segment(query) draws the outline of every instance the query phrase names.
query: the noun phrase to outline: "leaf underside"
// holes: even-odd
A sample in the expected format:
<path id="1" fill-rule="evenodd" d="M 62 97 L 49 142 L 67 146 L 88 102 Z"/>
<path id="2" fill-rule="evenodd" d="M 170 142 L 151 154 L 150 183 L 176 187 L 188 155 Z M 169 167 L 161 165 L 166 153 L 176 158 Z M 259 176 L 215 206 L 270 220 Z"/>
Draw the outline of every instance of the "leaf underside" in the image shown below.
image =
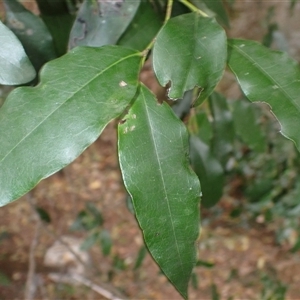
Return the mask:
<path id="1" fill-rule="evenodd" d="M 172 99 L 182 98 L 185 91 L 191 90 L 196 86 L 201 87 L 201 92 L 196 104 L 203 102 L 211 93 L 221 78 L 223 74 L 226 63 L 227 44 L 226 37 L 224 30 L 214 19 L 203 17 L 197 13 L 189 13 L 170 19 L 157 36 L 153 51 L 153 67 L 160 84 L 165 87 L 170 81 L 169 97 Z"/>
<path id="2" fill-rule="evenodd" d="M 0 80 L 0 84 L 7 85 L 13 85 L 22 84 L 30 81 L 35 78 L 36 73 L 31 63 L 26 54 L 22 45 L 15 35 L 0 21 Z"/>
<path id="3" fill-rule="evenodd" d="M 212 148 L 207 145 L 196 136 L 192 135 L 190 138 L 190 156 L 193 167 L 200 180 L 202 189 L 202 199 L 201 203 L 206 207 L 210 207 L 214 205 L 219 201 L 221 197 L 223 192 L 224 178 L 224 172 L 221 164 L 216 158 L 213 153 Z"/>
<path id="4" fill-rule="evenodd" d="M 257 152 L 262 152 L 262 153 L 266 151 L 266 140 L 260 127 L 258 123 L 258 117 L 255 111 L 255 107 L 251 102 L 246 99 L 241 99 L 236 101 L 232 104 L 233 110 L 233 118 L 236 132 L 245 143 L 253 150 Z"/>
<path id="5" fill-rule="evenodd" d="M 187 298 L 187 286 L 195 261 L 195 241 L 198 235 L 199 227 L 199 205 L 200 185 L 197 177 L 189 167 L 188 158 L 188 135 L 185 126 L 174 114 L 167 104 L 158 104 L 153 94 L 146 87 L 141 86 L 140 93 L 122 124 L 118 127 L 119 139 L 119 159 L 124 182 L 126 187 L 132 198 L 137 219 L 144 234 L 145 241 L 150 252 L 164 273 L 183 296 Z"/>
<path id="6" fill-rule="evenodd" d="M 272 111 L 277 118 L 281 126 L 281 134 L 295 142 L 296 147 L 300 150 L 300 136 L 299 132 L 300 124 L 300 71 L 296 61 L 292 60 L 286 53 L 271 50 L 254 41 L 232 39 L 228 41 L 228 64 L 231 69 L 237 78 L 240 85 L 244 93 L 250 101 L 261 101 L 266 103 L 270 106 Z"/>
<path id="7" fill-rule="evenodd" d="M 16 0 L 4 0 L 4 4 L 6 12 L 6 18 L 5 20 L 7 25 L 15 34 L 21 42 L 30 60 L 37 71 L 47 62 L 57 57 L 56 56 L 52 37 L 47 27 L 41 18 L 34 14 L 30 11 L 26 9 L 23 5 Z"/>
<path id="8" fill-rule="evenodd" d="M 226 98 L 220 94 L 214 92 L 209 98 L 209 102 L 210 106 L 213 116 L 213 129 L 214 133 L 212 141 L 212 149 L 214 154 L 219 160 L 224 168 L 225 168 L 230 154 L 233 152 L 233 146 L 235 134 L 232 114 L 229 109 L 227 103 Z"/>
<path id="9" fill-rule="evenodd" d="M 130 24 L 126 30 L 122 35 L 118 41 L 118 45 L 120 45 L 141 51 L 145 49 L 158 32 L 162 25 L 162 21 L 160 20 L 159 16 L 154 9 L 151 3 L 147 0 L 142 0 L 137 12 L 135 16 Z"/>
<path id="10" fill-rule="evenodd" d="M 141 56 L 139 52 L 115 46 L 106 46 L 101 48 L 79 47 L 64 56 L 45 65 L 41 73 L 41 82 L 36 88 L 24 87 L 15 89 L 9 96 L 0 111 L 0 207 L 21 196 L 34 187 L 40 180 L 49 176 L 62 168 L 71 162 L 98 137 L 108 122 L 120 115 L 135 95 L 137 88 Z"/>
<path id="11" fill-rule="evenodd" d="M 207 7 L 211 10 L 216 13 L 217 16 L 216 16 L 219 21 L 224 25 L 227 27 L 229 27 L 229 20 L 224 4 L 222 0 L 213 0 L 215 1 L 207 0 L 203 0 L 203 1 Z M 194 2 L 197 6 L 197 0 L 193 0 L 193 4 Z"/>
<path id="12" fill-rule="evenodd" d="M 40 13 L 41 18 L 45 23 L 49 30 L 53 38 L 53 41 L 57 56 L 61 56 L 67 52 L 69 37 L 72 26 L 76 17 L 74 14 L 70 14 L 76 4 L 68 1 L 54 1 L 36 0 Z"/>
<path id="13" fill-rule="evenodd" d="M 110 44 L 116 44 L 121 35 L 123 34 L 133 18 L 140 4 L 140 0 L 128 1 L 104 1 L 100 0 L 96 1 L 92 0 L 85 0 L 82 4 L 80 8 L 70 34 L 69 47 L 73 48 L 80 45 L 93 46 L 98 47 Z"/>

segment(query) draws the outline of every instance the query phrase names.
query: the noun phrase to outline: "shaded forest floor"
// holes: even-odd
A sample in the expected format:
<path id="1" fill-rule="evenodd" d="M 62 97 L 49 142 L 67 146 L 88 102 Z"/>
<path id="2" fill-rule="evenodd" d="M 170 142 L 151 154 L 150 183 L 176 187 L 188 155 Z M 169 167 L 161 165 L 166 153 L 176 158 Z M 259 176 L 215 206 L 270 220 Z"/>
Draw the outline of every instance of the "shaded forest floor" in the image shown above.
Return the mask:
<path id="1" fill-rule="evenodd" d="M 20 200 L 0 209 L 0 299 L 25 299 L 26 287 L 34 288 L 35 299 L 105 299 L 85 284 L 77 285 L 74 281 L 68 282 L 62 277 L 68 271 L 79 274 L 91 283 L 101 287 L 122 299 L 182 299 L 161 273 L 148 253 L 139 268 L 135 268 L 139 252 L 143 245 L 143 239 L 135 218 L 128 208 L 126 202 L 127 197 L 122 182 L 117 157 L 115 123 L 111 123 L 97 141 L 82 154 L 76 161 L 60 172 L 43 181 L 31 192 Z M 197 243 L 198 259 L 209 264 L 195 268 L 194 282 L 189 289 L 190 299 L 212 300 L 212 290 L 216 287 L 221 299 L 265 299 L 263 293 L 280 293 L 285 285 L 289 287 L 285 299 L 300 299 L 300 253 L 290 253 L 290 245 L 277 245 L 275 238 L 275 228 L 270 224 L 263 224 L 258 220 L 244 220 L 240 218 L 231 219 L 230 214 L 233 208 L 233 197 L 224 197 L 215 209 L 202 211 L 202 233 Z M 79 212 L 84 209 L 86 203 L 93 203 L 102 214 L 104 220 L 102 228 L 109 232 L 113 245 L 109 256 L 104 256 L 99 246 L 95 245 L 85 254 L 76 250 L 87 236 L 87 232 L 69 230 Z M 230 36 L 261 40 L 266 30 L 263 23 L 272 2 L 236 1 Z M 296 18 L 288 17 L 286 3 L 273 2 L 276 7 L 275 15 L 282 24 L 281 31 L 287 35 L 292 55 L 299 60 L 300 47 L 297 33 L 300 25 Z M 81 256 L 82 264 L 62 245 L 55 248 L 52 267 L 45 264 L 45 254 L 55 242 L 65 240 L 69 237 L 69 247 Z M 220 89 L 233 98 L 239 92 L 229 76 L 220 84 Z M 37 206 L 47 212 L 51 219 L 50 223 L 41 222 L 33 208 Z M 152 81 L 143 76 L 150 86 Z M 58 277 L 52 276 L 54 272 Z"/>
<path id="2" fill-rule="evenodd" d="M 32 283 L 37 289 L 35 299 L 98 299 L 102 299 L 97 293 L 86 287 L 55 282 L 49 278 L 49 274 L 55 272 L 64 274 L 71 264 L 76 264 L 70 257 L 70 253 L 62 247 L 57 249 L 57 266 L 47 267 L 44 263 L 45 253 L 54 242 L 66 236 L 81 239 L 86 237 L 87 233 L 69 230 L 79 211 L 85 208 L 85 203 L 92 202 L 99 209 L 104 219 L 103 227 L 109 232 L 114 245 L 109 256 L 104 257 L 99 246 L 93 246 L 89 252 L 86 269 L 83 273 L 86 278 L 92 278 L 95 283 L 127 299 L 181 299 L 178 294 L 160 272 L 148 253 L 139 268 L 134 270 L 139 251 L 144 243 L 136 220 L 126 205 L 126 194 L 122 184 L 116 156 L 116 140 L 114 124 L 110 124 L 99 140 L 86 151 L 74 162 L 64 170 L 41 182 L 30 194 L 0 210 L 0 234 L 1 238 L 0 257 L 0 266 L 1 274 L 7 276 L 6 287 L 2 278 L 0 292 L 0 299 L 24 299 L 26 280 L 28 278 L 30 254 L 34 256 L 36 268 L 31 276 Z M 211 267 L 200 266 L 195 269 L 199 284 L 197 289 L 190 287 L 190 299 L 211 299 L 211 286 L 215 284 L 222 299 L 227 299 L 232 296 L 236 299 L 260 299 L 263 289 L 273 291 L 279 287 L 277 280 L 289 285 L 288 299 L 299 299 L 300 291 L 300 253 L 289 253 L 288 247 L 276 245 L 274 231 L 267 226 L 254 222 L 245 224 L 242 219 L 232 219 L 229 215 L 232 209 L 231 198 L 223 198 L 217 209 L 204 211 L 202 219 L 203 227 L 201 237 L 197 244 L 199 252 L 198 256 L 200 260 L 215 264 Z M 52 220 L 49 224 L 39 221 L 33 206 L 37 206 L 47 211 Z M 267 275 L 265 282 L 261 279 Z"/>

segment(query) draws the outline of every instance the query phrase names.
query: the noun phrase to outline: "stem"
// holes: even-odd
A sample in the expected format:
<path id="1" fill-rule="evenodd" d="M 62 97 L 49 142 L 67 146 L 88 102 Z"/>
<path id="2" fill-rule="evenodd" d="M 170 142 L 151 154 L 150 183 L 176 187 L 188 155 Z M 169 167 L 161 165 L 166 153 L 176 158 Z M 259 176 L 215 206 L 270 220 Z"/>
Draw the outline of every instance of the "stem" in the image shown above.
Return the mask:
<path id="1" fill-rule="evenodd" d="M 173 5 L 173 0 L 168 0 L 166 12 L 164 23 L 165 25 L 169 19 L 170 19 Z"/>
<path id="2" fill-rule="evenodd" d="M 37 286 L 36 277 L 36 267 L 35 254 L 38 243 L 38 241 L 40 234 L 41 221 L 37 218 L 36 219 L 36 225 L 33 239 L 31 242 L 29 256 L 29 268 L 28 270 L 26 283 L 25 290 L 25 299 L 32 300 L 35 298 L 35 294 Z M 33 213 L 35 213 L 34 210 Z"/>
<path id="3" fill-rule="evenodd" d="M 143 57 L 142 60 L 141 65 L 143 66 L 147 57 L 147 56 L 149 52 L 152 48 L 155 42 L 156 37 L 154 37 L 144 50 L 142 52 Z"/>
<path id="4" fill-rule="evenodd" d="M 166 24 L 169 19 L 170 19 L 174 0 L 168 0 L 166 11 L 165 19 L 164 21 L 164 25 Z M 149 52 L 152 48 L 155 42 L 156 36 L 148 45 L 142 53 L 143 54 L 142 65 L 144 65 L 146 58 Z"/>
<path id="5" fill-rule="evenodd" d="M 193 90 L 193 97 L 191 105 L 191 107 L 189 115 L 188 123 L 188 127 L 191 133 L 197 135 L 200 129 L 196 119 L 197 111 L 198 110 L 194 108 L 194 104 L 197 99 L 199 96 L 199 87 L 196 86 Z"/>
<path id="6" fill-rule="evenodd" d="M 208 17 L 208 15 L 204 12 L 188 1 L 186 0 L 177 0 L 187 7 L 192 11 L 197 12 L 203 16 L 204 17 Z"/>

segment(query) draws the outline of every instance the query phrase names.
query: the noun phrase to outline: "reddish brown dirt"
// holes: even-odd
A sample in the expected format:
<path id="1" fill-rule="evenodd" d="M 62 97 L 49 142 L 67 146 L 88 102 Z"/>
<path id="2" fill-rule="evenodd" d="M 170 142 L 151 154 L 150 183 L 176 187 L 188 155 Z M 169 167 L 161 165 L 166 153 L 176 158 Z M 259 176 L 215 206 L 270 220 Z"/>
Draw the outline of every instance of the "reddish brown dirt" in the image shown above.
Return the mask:
<path id="1" fill-rule="evenodd" d="M 40 183 L 30 194 L 0 210 L 0 233 L 6 232 L 7 236 L 1 240 L 0 257 L 0 270 L 10 278 L 11 282 L 8 286 L 0 288 L 0 299 L 22 299 L 28 270 L 28 256 L 36 227 L 39 226 L 40 234 L 34 255 L 37 263 L 36 273 L 42 275 L 44 295 L 38 290 L 36 298 L 82 299 L 82 297 L 90 299 L 102 299 L 97 294 L 86 288 L 60 285 L 51 281 L 47 275 L 51 270 L 43 266 L 43 259 L 45 252 L 55 239 L 49 232 L 54 231 L 57 236 L 68 235 L 80 237 L 84 235 L 70 232 L 69 228 L 76 216 L 78 211 L 84 208 L 84 202 L 92 201 L 103 214 L 105 221 L 104 225 L 109 231 L 113 240 L 112 254 L 108 258 L 103 257 L 99 248 L 95 246 L 91 251 L 93 263 L 99 274 L 93 276 L 93 280 L 100 285 L 105 283 L 122 293 L 123 297 L 131 299 L 180 299 L 179 295 L 163 276 L 159 274 L 159 269 L 148 254 L 141 268 L 134 272 L 133 268 L 139 249 L 143 243 L 142 236 L 135 218 L 126 207 L 125 194 L 118 167 L 116 152 L 115 124 L 111 124 L 98 141 L 62 172 L 54 175 Z M 261 288 L 260 274 L 274 268 L 283 282 L 290 284 L 290 299 L 297 299 L 295 295 L 300 295 L 299 281 L 300 257 L 298 253 L 292 255 L 283 247 L 274 244 L 274 234 L 265 227 L 256 225 L 244 230 L 240 223 L 229 218 L 227 213 L 230 209 L 231 199 L 223 199 L 219 206 L 225 211 L 222 217 L 216 219 L 207 226 L 203 226 L 201 237 L 197 243 L 200 259 L 212 262 L 216 265 L 211 269 L 200 267 L 194 269 L 200 282 L 197 290 L 190 288 L 190 299 L 210 299 L 210 285 L 216 283 L 223 300 L 232 295 L 237 299 L 258 299 Z M 37 222 L 29 201 L 43 208 L 50 214 L 52 221 L 50 225 L 41 225 Z M 125 261 L 126 270 L 113 269 L 112 258 L 116 254 Z M 108 281 L 108 271 L 115 270 L 112 280 Z M 206 214 L 204 220 L 214 219 L 213 215 Z M 236 276 L 230 279 L 231 272 L 237 272 Z"/>
<path id="2" fill-rule="evenodd" d="M 93 247 L 90 252 L 93 264 L 86 276 L 92 277 L 94 282 L 99 285 L 107 284 L 106 288 L 116 294 L 120 293 L 125 299 L 182 299 L 165 277 L 160 274 L 158 268 L 148 254 L 140 269 L 133 270 L 139 249 L 143 244 L 142 236 L 135 218 L 126 207 L 126 195 L 122 182 L 117 161 L 115 123 L 109 125 L 98 141 L 91 146 L 74 162 L 62 171 L 41 182 L 30 194 L 15 202 L 0 209 L 0 272 L 6 275 L 9 280 L 6 286 L 0 284 L 0 299 L 24 299 L 30 250 L 36 229 L 39 233 L 38 244 L 33 254 L 36 262 L 35 274 L 39 275 L 40 283 L 34 299 L 103 299 L 99 295 L 87 287 L 61 284 L 51 281 L 48 275 L 52 270 L 42 263 L 46 251 L 58 237 L 65 235 L 84 237 L 83 233 L 71 232 L 69 229 L 79 211 L 84 208 L 85 202 L 93 202 L 104 216 L 104 226 L 110 233 L 113 240 L 112 253 L 105 258 L 98 247 Z M 216 283 L 222 300 L 232 296 L 236 299 L 260 299 L 260 292 L 263 286 L 260 277 L 263 273 L 276 274 L 283 283 L 290 284 L 286 299 L 300 299 L 300 258 L 299 253 L 291 254 L 288 250 L 288 246 L 280 246 L 275 243 L 274 231 L 260 224 L 253 224 L 247 228 L 243 227 L 241 221 L 234 221 L 228 217 L 231 207 L 232 198 L 224 198 L 218 206 L 223 213 L 221 217 L 216 218 L 213 213 L 205 212 L 201 237 L 197 243 L 199 259 L 212 262 L 216 265 L 212 268 L 197 267 L 195 271 L 199 280 L 199 286 L 197 290 L 191 286 L 189 290 L 190 299 L 211 299 L 211 284 Z M 284 22 L 283 30 L 288 32 L 289 25 L 296 19 L 288 19 L 282 10 L 286 4 L 268 1 L 255 2 L 251 1 L 236 1 L 236 8 L 232 15 L 233 19 L 231 36 L 252 38 L 260 40 L 265 31 L 259 22 L 266 12 L 267 5 L 277 5 L 277 14 Z M 49 225 L 39 223 L 31 204 L 37 205 L 45 209 L 51 217 L 52 221 Z M 239 92 L 232 84 L 232 78 L 228 75 L 219 88 L 231 96 Z M 116 254 L 124 260 L 125 270 L 119 270 L 113 267 L 113 258 Z M 297 59 L 297 46 L 292 51 Z M 112 270 L 114 276 L 108 278 Z M 289 39 L 292 46 L 296 43 Z M 296 36 L 289 32 L 291 37 Z M 149 74 L 143 78 L 149 78 Z"/>

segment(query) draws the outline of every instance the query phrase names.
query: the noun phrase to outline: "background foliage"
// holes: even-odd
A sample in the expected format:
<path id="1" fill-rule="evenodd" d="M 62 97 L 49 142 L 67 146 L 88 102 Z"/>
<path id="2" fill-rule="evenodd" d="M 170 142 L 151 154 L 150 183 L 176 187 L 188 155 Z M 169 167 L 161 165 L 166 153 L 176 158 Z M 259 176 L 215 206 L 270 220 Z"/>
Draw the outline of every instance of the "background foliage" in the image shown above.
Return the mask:
<path id="1" fill-rule="evenodd" d="M 72 161 L 96 139 L 111 120 L 119 117 L 118 134 L 119 160 L 125 186 L 132 199 L 135 214 L 143 232 L 147 248 L 164 273 L 186 299 L 189 279 L 196 261 L 194 242 L 197 238 L 199 224 L 198 201 L 200 193 L 199 177 L 201 184 L 202 205 L 206 207 L 214 206 L 221 198 L 225 182 L 239 178 L 238 188 L 248 201 L 236 204 L 231 213 L 232 217 L 248 214 L 263 222 L 281 218 L 285 226 L 278 233 L 278 240 L 282 242 L 290 229 L 298 235 L 296 218 L 298 209 L 297 198 L 299 188 L 297 172 L 298 153 L 292 144 L 274 137 L 273 120 L 268 114 L 261 114 L 249 101 L 263 101 L 269 105 L 279 122 L 282 134 L 299 146 L 297 127 L 299 114 L 299 72 L 297 63 L 284 53 L 273 51 L 254 41 L 233 39 L 226 40 L 225 30 L 215 20 L 228 27 L 229 19 L 226 12 L 231 8 L 217 1 L 214 5 L 205 1 L 157 1 L 153 6 L 148 0 L 131 3 L 86 0 L 81 5 L 69 1 L 47 2 L 36 1 L 41 13 L 40 17 L 27 10 L 18 1 L 4 1 L 6 11 L 5 26 L 1 27 L 3 41 L 15 47 L 16 65 L 8 49 L 2 48 L 2 84 L 22 84 L 31 80 L 30 87 L 17 88 L 8 96 L 0 112 L 0 132 L 3 142 L 0 149 L 1 204 L 5 205 L 30 190 L 42 179 L 61 169 Z M 159 104 L 152 93 L 138 81 L 138 74 L 153 47 L 153 69 L 161 86 L 168 86 L 168 97 L 176 104 Z M 227 62 L 246 98 L 233 101 L 213 91 L 223 75 Z M 110 242 L 108 232 L 97 229 L 88 236 L 82 249 L 88 249 L 98 241 L 103 245 L 103 254 L 109 254 Z M 264 45 L 271 45 L 276 27 L 273 23 L 264 39 Z M 187 128 L 190 133 L 190 160 L 195 173 L 188 166 Z M 146 19 L 151 20 L 151 30 L 145 31 Z M 213 298 L 219 297 L 216 287 L 212 285 Z M 292 250 L 297 251 L 300 243 L 296 238 Z M 84 211 L 76 222 L 83 224 Z M 285 148 L 286 157 L 276 152 Z M 41 74 L 38 80 L 32 67 Z M 175 114 L 186 122 L 185 128 Z M 127 47 L 109 46 L 105 44 L 118 44 Z M 95 229 L 103 224 L 96 221 Z M 78 45 L 93 46 L 75 48 Z M 197 279 L 192 275 L 194 286 Z M 87 207 L 90 212 L 98 210 Z M 279 289 L 284 294 L 286 289 Z"/>

